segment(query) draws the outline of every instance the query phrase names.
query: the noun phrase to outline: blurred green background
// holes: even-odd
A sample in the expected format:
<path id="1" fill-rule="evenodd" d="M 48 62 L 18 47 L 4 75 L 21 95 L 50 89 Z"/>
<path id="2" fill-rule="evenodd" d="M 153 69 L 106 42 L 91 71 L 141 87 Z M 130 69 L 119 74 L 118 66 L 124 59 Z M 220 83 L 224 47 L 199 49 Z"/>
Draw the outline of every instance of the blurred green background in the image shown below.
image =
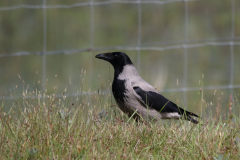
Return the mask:
<path id="1" fill-rule="evenodd" d="M 94 58 L 95 54 L 113 51 L 121 51 L 128 54 L 136 66 L 141 76 L 147 81 L 158 89 L 162 94 L 188 109 L 197 113 L 201 111 L 201 95 L 198 88 L 204 87 L 212 89 L 203 90 L 204 100 L 209 106 L 203 110 L 208 111 L 219 103 L 223 109 L 228 110 L 229 97 L 232 92 L 227 86 L 232 85 L 236 86 L 233 91 L 235 98 L 235 111 L 239 116 L 238 101 L 240 90 L 240 67 L 239 63 L 240 57 L 240 1 L 236 0 L 222 1 L 218 0 L 180 1 L 161 0 L 146 1 L 124 0 L 113 1 L 101 0 L 73 0 L 69 1 L 55 0 L 46 1 L 46 9 L 43 9 L 44 1 L 38 0 L 6 0 L 0 2 L 0 96 L 7 109 L 13 101 L 8 97 L 12 94 L 13 98 L 21 97 L 26 88 L 30 91 L 42 90 L 45 83 L 46 94 L 61 94 L 67 87 L 67 93 L 74 95 L 75 92 L 87 91 L 108 90 L 113 77 L 113 68 L 107 63 Z M 86 72 L 85 79 L 82 86 L 81 71 Z M 185 87 L 189 90 L 185 94 L 180 89 Z M 42 52 L 46 54 L 46 62 L 43 62 Z M 188 48 L 184 48 L 184 44 L 188 44 Z M 43 73 L 47 74 L 43 80 Z M 233 75 L 231 83 L 231 71 Z M 25 53 L 30 55 L 20 55 Z M 214 86 L 224 86 L 219 88 Z"/>

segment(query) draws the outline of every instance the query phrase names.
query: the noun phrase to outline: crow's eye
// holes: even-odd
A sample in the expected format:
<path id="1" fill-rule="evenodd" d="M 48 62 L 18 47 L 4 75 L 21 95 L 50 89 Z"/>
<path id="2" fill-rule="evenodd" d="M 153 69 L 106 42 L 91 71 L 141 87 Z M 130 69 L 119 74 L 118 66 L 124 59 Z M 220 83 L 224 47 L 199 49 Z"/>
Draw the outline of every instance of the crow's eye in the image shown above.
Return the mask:
<path id="1" fill-rule="evenodd" d="M 116 57 L 118 57 L 118 55 L 113 55 Z"/>

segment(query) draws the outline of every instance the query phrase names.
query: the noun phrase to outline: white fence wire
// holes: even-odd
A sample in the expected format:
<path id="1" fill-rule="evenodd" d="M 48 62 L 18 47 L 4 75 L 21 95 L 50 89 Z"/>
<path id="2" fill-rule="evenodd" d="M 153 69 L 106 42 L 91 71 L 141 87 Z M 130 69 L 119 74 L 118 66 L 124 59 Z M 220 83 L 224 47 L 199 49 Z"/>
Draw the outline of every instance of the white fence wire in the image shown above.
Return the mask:
<path id="1" fill-rule="evenodd" d="M 5 57 L 17 56 L 38 55 L 42 55 L 42 62 L 43 66 L 42 79 L 43 86 L 45 86 L 46 72 L 46 55 L 64 54 L 67 55 L 74 54 L 82 52 L 90 52 L 91 55 L 93 51 L 118 50 L 131 50 L 138 51 L 137 66 L 141 65 L 140 51 L 146 50 L 150 51 L 153 50 L 158 51 L 162 51 L 174 49 L 184 49 L 184 84 L 182 88 L 172 88 L 163 90 L 160 92 L 184 92 L 184 100 L 186 105 L 187 103 L 186 92 L 191 91 L 196 91 L 200 89 L 196 87 L 192 88 L 187 88 L 188 66 L 188 48 L 197 48 L 207 46 L 229 46 L 231 51 L 230 58 L 230 82 L 228 85 L 214 86 L 203 87 L 202 90 L 217 89 L 230 89 L 232 94 L 234 88 L 240 88 L 240 85 L 233 85 L 234 73 L 234 46 L 240 46 L 240 38 L 235 36 L 235 0 L 231 0 L 231 37 L 227 38 L 217 39 L 204 39 L 197 41 L 188 41 L 188 20 L 189 16 L 188 9 L 188 3 L 191 1 L 202 1 L 200 0 L 164 0 L 160 1 L 154 0 L 138 0 L 134 1 L 130 0 L 116 0 L 102 1 L 96 2 L 93 0 L 88 1 L 90 2 L 81 2 L 68 5 L 47 5 L 46 0 L 42 0 L 42 5 L 33 5 L 23 4 L 12 6 L 0 7 L 0 11 L 15 10 L 23 8 L 28 9 L 43 9 L 43 42 L 42 51 L 34 52 L 22 51 L 9 54 L 10 53 L 4 53 L 0 54 L 0 58 Z M 94 6 L 103 5 L 108 5 L 113 3 L 132 4 L 136 4 L 138 7 L 138 38 L 136 46 L 118 46 L 98 47 L 94 47 L 93 41 L 94 37 Z M 70 9 L 76 7 L 81 7 L 84 6 L 90 6 L 90 32 L 90 43 L 89 48 L 72 49 L 62 50 L 57 50 L 47 51 L 47 10 L 52 9 Z M 184 2 L 185 19 L 184 42 L 182 43 L 177 43 L 173 42 L 167 43 L 160 43 L 160 48 L 158 43 L 153 43 L 146 46 L 142 43 L 141 39 L 142 25 L 142 5 L 147 4 L 158 4 L 163 5 L 169 3 L 176 3 L 179 2 Z M 68 97 L 71 96 L 78 96 L 84 93 L 73 93 L 65 95 Z M 4 99 L 11 99 L 11 96 L 4 96 Z M 87 92 L 86 94 L 97 94 L 94 92 Z M 105 94 L 110 93 L 107 91 L 101 93 Z M 61 93 L 60 95 L 55 95 L 58 97 L 62 97 Z"/>

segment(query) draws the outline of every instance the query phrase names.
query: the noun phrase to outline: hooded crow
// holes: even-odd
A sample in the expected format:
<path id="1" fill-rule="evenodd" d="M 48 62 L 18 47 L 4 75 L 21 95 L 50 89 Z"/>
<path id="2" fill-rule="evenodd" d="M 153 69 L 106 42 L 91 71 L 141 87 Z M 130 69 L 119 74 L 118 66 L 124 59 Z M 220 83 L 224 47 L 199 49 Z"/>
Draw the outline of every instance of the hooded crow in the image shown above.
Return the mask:
<path id="1" fill-rule="evenodd" d="M 129 57 L 125 53 L 119 52 L 113 52 L 111 53 L 105 53 L 96 55 L 96 58 L 105 60 L 111 63 L 114 68 L 114 79 L 112 85 L 112 91 L 117 104 L 122 111 L 130 117 L 133 116 L 136 120 L 140 120 L 142 118 L 147 121 L 165 119 L 184 119 L 192 122 L 196 124 L 199 122 L 191 117 L 193 116 L 198 117 L 200 116 L 185 110 L 179 107 L 174 103 L 169 100 L 160 94 L 158 92 L 155 88 L 145 81 L 139 76 L 137 71 Z"/>

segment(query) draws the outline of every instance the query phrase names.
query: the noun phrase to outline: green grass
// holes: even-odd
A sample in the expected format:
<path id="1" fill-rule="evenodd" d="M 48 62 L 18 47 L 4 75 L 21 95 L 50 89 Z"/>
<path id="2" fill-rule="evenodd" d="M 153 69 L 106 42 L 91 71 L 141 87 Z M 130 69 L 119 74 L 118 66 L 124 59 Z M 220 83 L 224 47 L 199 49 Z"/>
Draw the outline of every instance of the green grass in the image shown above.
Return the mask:
<path id="1" fill-rule="evenodd" d="M 215 107 L 215 112 L 211 117 L 209 112 L 207 116 L 213 118 L 204 118 L 200 120 L 202 124 L 196 125 L 188 121 L 166 120 L 148 123 L 139 123 L 123 114 L 116 105 L 112 105 L 112 98 L 111 94 L 101 94 L 101 91 L 95 92 L 97 94 L 90 96 L 84 89 L 83 81 L 79 88 L 84 94 L 77 97 L 70 97 L 66 98 L 66 88 L 60 97 L 56 96 L 57 92 L 50 96 L 46 96 L 47 91 L 43 92 L 38 90 L 30 91 L 29 86 L 24 90 L 22 99 L 16 99 L 12 96 L 14 102 L 11 109 L 5 110 L 10 106 L 6 106 L 3 99 L 0 108 L 0 159 L 192 159 L 238 159 L 240 146 L 239 138 L 240 126 L 240 120 L 231 113 L 231 109 L 226 114 L 231 116 L 221 116 L 219 104 L 210 106 L 201 104 L 201 108 L 206 107 Z M 233 108 L 240 107 L 236 96 L 236 103 Z M 100 77 L 101 88 L 104 88 Z M 203 99 L 203 94 L 201 91 L 201 99 Z M 205 114 L 200 116 L 207 117 Z M 234 116 L 234 122 L 231 120 Z"/>
<path id="2" fill-rule="evenodd" d="M 183 121 L 178 121 L 164 120 L 160 122 L 152 123 L 137 123 L 124 115 L 118 110 L 116 106 L 110 107 L 109 103 L 104 103 L 100 100 L 106 96 L 95 95 L 93 99 L 92 106 L 83 98 L 80 104 L 72 104 L 71 99 L 61 101 L 53 96 L 46 98 L 44 103 L 43 99 L 36 98 L 24 99 L 21 105 L 15 100 L 16 107 L 7 113 L 3 112 L 3 103 L 0 112 L 0 159 L 220 159 L 238 159 L 240 155 L 238 138 L 240 129 L 239 121 L 236 117 L 234 123 L 230 120 L 221 120 L 221 116 L 215 115 L 212 119 L 203 119 L 203 125 L 195 125 L 189 122 Z M 101 112 L 104 107 L 105 109 Z"/>

